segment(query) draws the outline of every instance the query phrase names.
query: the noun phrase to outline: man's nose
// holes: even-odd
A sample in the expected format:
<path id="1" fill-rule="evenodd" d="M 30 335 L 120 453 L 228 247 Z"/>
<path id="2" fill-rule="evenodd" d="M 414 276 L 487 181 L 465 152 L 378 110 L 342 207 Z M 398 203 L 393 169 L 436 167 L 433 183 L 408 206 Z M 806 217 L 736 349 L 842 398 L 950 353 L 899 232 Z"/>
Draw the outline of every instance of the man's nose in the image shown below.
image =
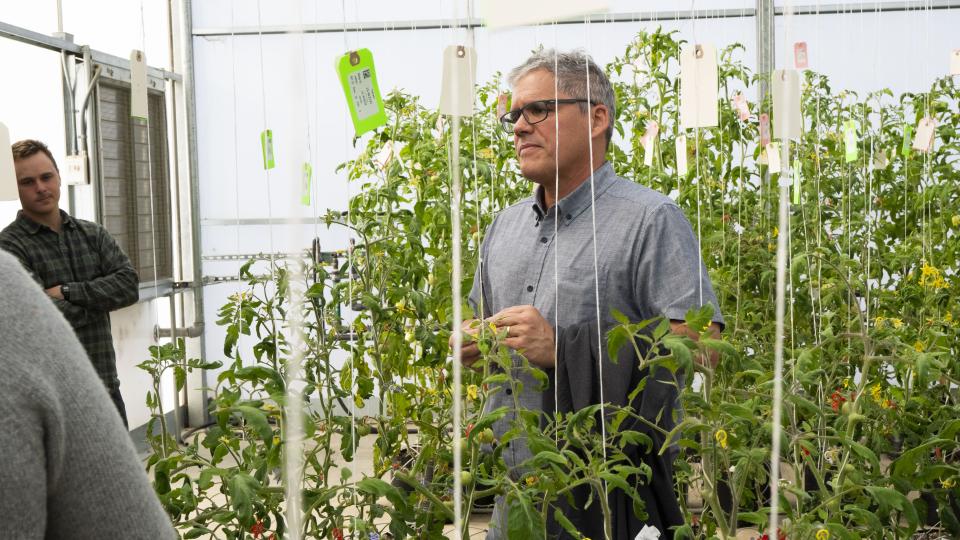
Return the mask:
<path id="1" fill-rule="evenodd" d="M 533 128 L 532 124 L 528 123 L 525 117 L 521 114 L 515 123 L 513 129 L 515 136 L 531 132 Z"/>

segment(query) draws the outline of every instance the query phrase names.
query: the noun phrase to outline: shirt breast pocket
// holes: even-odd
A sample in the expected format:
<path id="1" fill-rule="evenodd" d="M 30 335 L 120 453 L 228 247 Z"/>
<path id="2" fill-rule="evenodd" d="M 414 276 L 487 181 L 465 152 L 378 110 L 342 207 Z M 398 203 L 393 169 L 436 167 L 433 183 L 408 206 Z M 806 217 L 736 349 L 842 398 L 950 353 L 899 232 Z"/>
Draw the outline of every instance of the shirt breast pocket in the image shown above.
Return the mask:
<path id="1" fill-rule="evenodd" d="M 559 272 L 560 278 L 558 292 L 552 289 L 544 292 L 548 294 L 558 294 L 557 308 L 561 326 L 596 320 L 598 302 L 601 320 L 611 319 L 606 294 L 607 282 L 604 270 L 601 266 L 598 274 L 591 262 L 584 264 L 576 264 L 560 267 Z M 547 280 L 548 284 L 553 285 L 552 280 Z"/>

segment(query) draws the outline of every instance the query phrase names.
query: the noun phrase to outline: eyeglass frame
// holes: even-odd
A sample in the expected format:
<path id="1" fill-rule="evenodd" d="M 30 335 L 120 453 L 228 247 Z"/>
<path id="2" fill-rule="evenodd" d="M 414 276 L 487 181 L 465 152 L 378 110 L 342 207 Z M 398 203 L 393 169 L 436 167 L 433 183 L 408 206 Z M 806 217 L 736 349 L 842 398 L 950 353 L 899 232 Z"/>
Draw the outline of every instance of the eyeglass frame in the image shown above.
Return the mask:
<path id="1" fill-rule="evenodd" d="M 533 125 L 543 122 L 549 117 L 551 110 L 547 109 L 543 118 L 532 122 L 526 115 L 527 108 L 536 104 L 553 106 L 552 112 L 556 112 L 557 105 L 579 103 L 588 103 L 592 105 L 599 105 L 597 102 L 583 98 L 562 98 L 560 99 L 548 99 L 532 101 L 517 109 L 514 109 L 502 115 L 499 119 L 502 128 L 508 133 L 512 133 L 516 123 L 522 116 L 528 124 Z M 517 114 L 513 121 L 507 120 L 507 116 Z"/>

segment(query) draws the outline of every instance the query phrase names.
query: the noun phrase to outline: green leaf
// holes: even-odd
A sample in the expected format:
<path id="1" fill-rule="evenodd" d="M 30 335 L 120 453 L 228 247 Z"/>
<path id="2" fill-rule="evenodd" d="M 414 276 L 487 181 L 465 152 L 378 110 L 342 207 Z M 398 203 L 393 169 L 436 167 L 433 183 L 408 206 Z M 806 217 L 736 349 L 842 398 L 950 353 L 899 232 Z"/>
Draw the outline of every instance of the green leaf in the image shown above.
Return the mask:
<path id="1" fill-rule="evenodd" d="M 244 419 L 263 441 L 272 444 L 273 436 L 273 429 L 269 422 L 265 413 L 259 409 L 249 406 L 242 405 L 232 408 L 232 410 L 239 412 Z"/>
<path id="2" fill-rule="evenodd" d="M 256 479 L 244 472 L 238 472 L 228 480 L 229 494 L 231 505 L 236 512 L 241 524 L 248 526 L 253 524 L 253 508 L 254 500 L 257 499 L 257 493 L 260 488 L 260 484 Z"/>

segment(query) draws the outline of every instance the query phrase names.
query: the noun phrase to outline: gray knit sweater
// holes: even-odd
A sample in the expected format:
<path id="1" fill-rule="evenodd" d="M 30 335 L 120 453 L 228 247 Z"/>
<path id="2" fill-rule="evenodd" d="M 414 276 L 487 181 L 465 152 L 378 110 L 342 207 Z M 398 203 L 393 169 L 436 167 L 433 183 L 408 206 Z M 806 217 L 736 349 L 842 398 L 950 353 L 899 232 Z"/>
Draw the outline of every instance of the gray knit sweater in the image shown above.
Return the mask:
<path id="1" fill-rule="evenodd" d="M 0 250 L 0 430 L 0 534 L 3 538 L 136 539 L 169 539 L 177 536 L 151 487 L 129 437 L 107 393 L 67 322 L 14 258 Z"/>

